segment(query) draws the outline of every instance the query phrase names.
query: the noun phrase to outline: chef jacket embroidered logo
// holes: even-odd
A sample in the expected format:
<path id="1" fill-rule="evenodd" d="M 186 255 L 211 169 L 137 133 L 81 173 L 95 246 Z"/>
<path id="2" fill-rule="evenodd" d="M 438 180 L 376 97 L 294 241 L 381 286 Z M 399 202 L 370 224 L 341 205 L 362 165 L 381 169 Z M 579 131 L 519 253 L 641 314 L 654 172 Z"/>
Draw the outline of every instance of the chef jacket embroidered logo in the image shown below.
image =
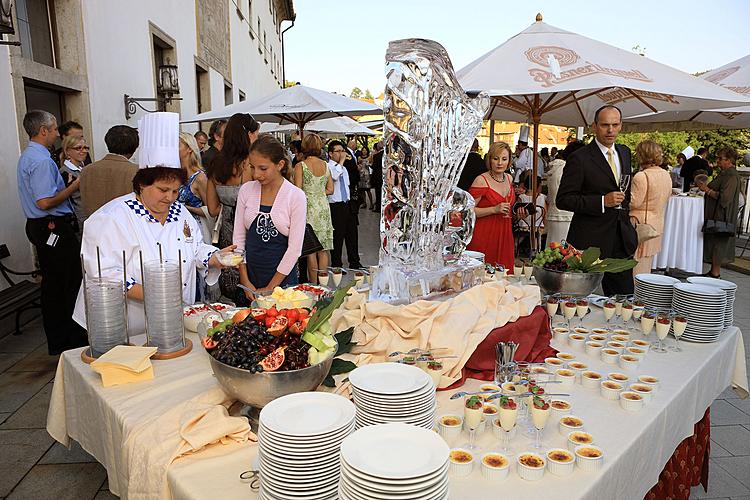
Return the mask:
<path id="1" fill-rule="evenodd" d="M 183 233 L 185 236 L 187 244 L 188 243 L 192 243 L 193 241 L 191 229 L 189 225 L 187 220 L 184 221 L 183 229 Z"/>
<path id="2" fill-rule="evenodd" d="M 260 213 L 258 217 L 256 228 L 256 232 L 261 238 L 263 242 L 269 242 L 271 238 L 277 237 L 279 233 L 272 221 L 270 214 Z"/>

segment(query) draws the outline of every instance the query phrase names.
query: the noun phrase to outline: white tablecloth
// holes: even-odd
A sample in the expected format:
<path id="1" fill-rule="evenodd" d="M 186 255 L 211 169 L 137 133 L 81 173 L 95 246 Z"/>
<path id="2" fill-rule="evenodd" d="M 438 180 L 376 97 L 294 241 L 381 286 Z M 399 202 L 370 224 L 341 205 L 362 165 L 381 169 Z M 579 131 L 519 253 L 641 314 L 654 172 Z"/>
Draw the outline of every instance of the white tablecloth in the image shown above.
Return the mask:
<path id="1" fill-rule="evenodd" d="M 728 386 L 734 383 L 747 394 L 747 383 L 744 347 L 740 330 L 732 327 L 716 343 L 703 345 L 683 343 L 684 353 L 649 353 L 636 373 L 660 376 L 662 385 L 654 400 L 641 413 L 627 413 L 617 405 L 578 385 L 571 392 L 574 413 L 584 419 L 586 427 L 606 453 L 605 469 L 594 475 L 577 470 L 571 477 L 559 478 L 548 474 L 538 483 L 528 483 L 521 480 L 514 471 L 501 488 L 515 498 L 548 498 L 552 490 L 559 498 L 641 498 L 657 481 L 659 474 L 679 443 L 693 432 L 694 423 L 701 419 L 707 407 Z M 216 386 L 203 350 L 195 349 L 190 355 L 175 360 L 154 362 L 156 378 L 148 382 L 103 389 L 98 375 L 80 361 L 80 350 L 68 351 L 61 356 L 58 376 L 64 379 L 64 391 L 54 391 L 47 428 L 61 442 L 68 436 L 76 440 L 107 469 L 112 492 L 127 491 L 121 453 L 122 441 L 133 427 L 169 407 L 178 398 L 191 398 Z M 175 499 L 257 498 L 239 478 L 240 473 L 250 469 L 257 453 L 257 446 L 247 444 L 209 450 L 179 459 L 169 468 L 167 478 L 172 495 Z M 469 479 L 451 479 L 451 498 L 497 499 L 498 486 L 485 481 L 476 470 Z M 450 390 L 438 394 L 440 413 L 460 408 L 460 401 L 449 401 Z M 561 446 L 565 442 L 552 424 L 543 434 L 549 446 Z M 580 359 L 605 374 L 616 368 L 577 352 Z M 497 444 L 488 430 L 478 442 L 488 449 Z M 520 449 L 531 441 L 519 436 L 512 445 Z M 587 322 L 603 323 L 601 313 L 597 310 Z M 470 389 L 477 388 L 480 382 L 470 379 L 464 387 Z M 568 346 L 555 346 L 568 351 Z"/>
<path id="2" fill-rule="evenodd" d="M 654 258 L 653 267 L 659 269 L 674 268 L 697 274 L 703 274 L 703 236 L 701 231 L 704 220 L 704 201 L 702 197 L 694 197 L 672 196 L 669 201 L 665 212 L 664 229 L 662 237 L 662 249 Z"/>

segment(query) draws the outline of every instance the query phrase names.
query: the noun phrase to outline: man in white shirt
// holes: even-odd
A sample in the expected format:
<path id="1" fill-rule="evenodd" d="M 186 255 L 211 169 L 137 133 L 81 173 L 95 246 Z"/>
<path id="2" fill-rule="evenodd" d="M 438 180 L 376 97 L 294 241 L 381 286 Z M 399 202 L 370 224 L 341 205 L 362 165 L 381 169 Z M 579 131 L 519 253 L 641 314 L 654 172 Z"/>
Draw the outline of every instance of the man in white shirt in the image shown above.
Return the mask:
<path id="1" fill-rule="evenodd" d="M 625 145 L 614 144 L 622 126 L 621 112 L 616 106 L 606 105 L 596 111 L 592 127 L 595 134 L 595 140 L 571 154 L 566 163 L 556 198 L 557 208 L 574 212 L 566 240 L 580 250 L 592 247 L 600 248 L 602 258 L 627 258 L 633 255 L 637 247 L 637 235 L 629 217 L 630 191 L 620 192 L 621 176 L 631 176 L 631 152 Z M 605 273 L 602 285 L 604 295 L 623 294 L 632 294 L 634 287 L 631 270 L 620 273 Z"/>
<path id="2" fill-rule="evenodd" d="M 343 164 L 348 154 L 347 149 L 341 141 L 335 140 L 328 143 L 328 151 L 329 157 L 328 166 L 333 180 L 334 188 L 333 194 L 328 196 L 333 228 L 334 247 L 331 254 L 331 266 L 336 267 L 342 267 L 342 254 L 344 242 L 346 246 L 349 268 L 361 268 L 358 250 L 358 237 L 356 220 L 349 203 L 351 198 L 348 173 Z"/>

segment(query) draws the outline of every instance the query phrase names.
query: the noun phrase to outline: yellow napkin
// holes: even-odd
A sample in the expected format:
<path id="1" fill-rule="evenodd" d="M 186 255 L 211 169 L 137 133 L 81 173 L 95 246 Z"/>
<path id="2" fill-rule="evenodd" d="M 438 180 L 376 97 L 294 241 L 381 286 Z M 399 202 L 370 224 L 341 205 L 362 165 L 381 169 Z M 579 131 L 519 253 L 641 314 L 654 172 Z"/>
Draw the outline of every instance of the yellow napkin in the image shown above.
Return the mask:
<path id="1" fill-rule="evenodd" d="M 150 357 L 157 351 L 157 347 L 143 347 L 118 345 L 91 363 L 92 369 L 101 375 L 104 387 L 145 381 L 154 378 Z"/>

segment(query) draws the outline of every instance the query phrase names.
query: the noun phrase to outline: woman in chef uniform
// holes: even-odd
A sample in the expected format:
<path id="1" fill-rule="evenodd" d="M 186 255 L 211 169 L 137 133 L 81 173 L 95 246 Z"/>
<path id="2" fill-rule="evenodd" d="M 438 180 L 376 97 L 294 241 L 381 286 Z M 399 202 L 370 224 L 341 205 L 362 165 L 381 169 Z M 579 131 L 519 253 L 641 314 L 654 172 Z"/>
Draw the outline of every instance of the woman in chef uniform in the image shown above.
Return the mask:
<path id="1" fill-rule="evenodd" d="M 134 192 L 115 199 L 101 207 L 87 219 L 82 241 L 82 252 L 87 277 L 98 277 L 97 247 L 102 277 L 127 281 L 128 313 L 128 328 L 131 335 L 142 334 L 145 330 L 140 254 L 144 263 L 160 259 L 160 247 L 162 259 L 175 261 L 182 256 L 182 296 L 184 304 L 194 304 L 196 288 L 196 269 L 205 273 L 206 283 L 210 286 L 217 282 L 221 267 L 216 255 L 217 248 L 203 243 L 202 233 L 198 224 L 186 208 L 177 199 L 180 186 L 185 182 L 185 171 L 181 169 L 179 155 L 179 114 L 162 112 L 145 115 L 139 122 L 140 147 L 139 154 L 139 170 L 133 180 Z M 82 326 L 86 327 L 83 285 L 77 299 L 74 318 Z M 125 254 L 125 272 L 123 272 L 123 250 Z M 233 245 L 221 251 L 232 251 Z"/>

